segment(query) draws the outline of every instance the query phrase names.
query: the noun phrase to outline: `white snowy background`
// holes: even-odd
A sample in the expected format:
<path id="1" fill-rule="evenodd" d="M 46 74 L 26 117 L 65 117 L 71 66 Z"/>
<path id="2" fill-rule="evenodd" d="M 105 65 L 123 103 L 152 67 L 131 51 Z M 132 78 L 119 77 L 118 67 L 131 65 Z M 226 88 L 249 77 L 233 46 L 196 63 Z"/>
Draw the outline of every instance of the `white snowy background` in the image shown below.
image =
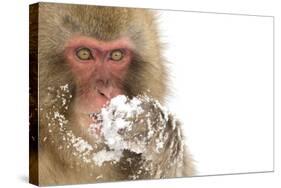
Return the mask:
<path id="1" fill-rule="evenodd" d="M 206 175 L 269 171 L 273 171 L 273 17 L 264 17 L 218 14 L 186 12 L 180 11 L 160 11 L 160 32 L 162 39 L 166 44 L 165 56 L 170 63 L 171 85 L 172 94 L 169 98 L 168 103 L 169 109 L 180 118 L 183 123 L 188 145 L 194 157 L 198 171 L 197 175 Z"/>

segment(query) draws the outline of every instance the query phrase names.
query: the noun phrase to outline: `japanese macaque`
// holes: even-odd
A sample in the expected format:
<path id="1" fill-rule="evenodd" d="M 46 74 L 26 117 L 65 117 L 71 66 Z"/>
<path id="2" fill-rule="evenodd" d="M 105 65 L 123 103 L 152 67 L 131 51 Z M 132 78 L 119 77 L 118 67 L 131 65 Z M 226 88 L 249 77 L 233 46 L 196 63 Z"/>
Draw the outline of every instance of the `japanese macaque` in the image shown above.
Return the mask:
<path id="1" fill-rule="evenodd" d="M 161 45 L 158 38 L 157 28 L 153 11 L 143 9 L 94 6 L 39 3 L 30 7 L 30 73 L 31 91 L 30 98 L 31 107 L 30 135 L 30 182 L 41 185 L 49 185 L 87 183 L 109 181 L 182 177 L 195 175 L 191 156 L 185 146 L 180 122 L 163 107 L 167 90 L 167 71 L 165 65 L 165 61 L 161 55 Z M 39 88 L 37 105 L 37 82 Z M 37 111 L 39 117 L 37 122 Z"/>

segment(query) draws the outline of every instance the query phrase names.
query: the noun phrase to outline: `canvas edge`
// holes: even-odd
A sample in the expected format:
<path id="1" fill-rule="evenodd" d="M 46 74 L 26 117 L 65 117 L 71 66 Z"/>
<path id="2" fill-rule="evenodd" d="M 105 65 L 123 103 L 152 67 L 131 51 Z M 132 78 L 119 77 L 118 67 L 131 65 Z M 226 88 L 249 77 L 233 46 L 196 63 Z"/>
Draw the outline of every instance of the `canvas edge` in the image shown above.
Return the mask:
<path id="1" fill-rule="evenodd" d="M 29 5 L 29 183 L 39 186 L 38 155 L 38 130 L 39 126 L 38 115 L 38 29 L 39 7 L 39 3 Z"/>

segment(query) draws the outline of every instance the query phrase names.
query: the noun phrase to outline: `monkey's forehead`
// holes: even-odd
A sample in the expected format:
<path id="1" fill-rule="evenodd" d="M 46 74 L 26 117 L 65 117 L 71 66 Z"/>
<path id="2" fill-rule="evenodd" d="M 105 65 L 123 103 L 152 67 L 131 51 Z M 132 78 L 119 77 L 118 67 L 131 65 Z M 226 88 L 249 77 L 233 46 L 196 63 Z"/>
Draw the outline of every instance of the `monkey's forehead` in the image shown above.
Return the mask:
<path id="1" fill-rule="evenodd" d="M 154 19 L 154 16 L 152 12 L 146 9 L 134 8 L 108 7 L 103 6 L 85 5 L 66 4 L 50 3 L 39 3 L 39 17 L 40 23 L 46 23 L 50 27 L 59 29 L 62 32 L 66 34 L 76 33 L 80 33 L 84 35 L 89 35 L 101 40 L 111 40 L 120 36 L 121 35 L 131 36 L 131 37 L 136 39 L 146 30 L 152 30 L 149 32 L 155 32 L 151 26 Z M 57 30 L 50 30 L 54 32 Z"/>

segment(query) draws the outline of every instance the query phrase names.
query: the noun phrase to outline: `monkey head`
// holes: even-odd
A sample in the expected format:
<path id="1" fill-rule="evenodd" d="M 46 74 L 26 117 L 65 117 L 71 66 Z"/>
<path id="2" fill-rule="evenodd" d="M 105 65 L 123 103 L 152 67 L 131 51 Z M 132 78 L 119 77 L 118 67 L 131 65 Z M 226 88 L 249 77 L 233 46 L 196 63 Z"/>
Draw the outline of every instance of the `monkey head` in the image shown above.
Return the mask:
<path id="1" fill-rule="evenodd" d="M 48 87 L 53 87 L 61 85 L 69 84 L 74 99 L 72 102 L 76 110 L 82 113 L 98 112 L 112 97 L 122 94 L 132 97 L 140 94 L 147 93 L 152 97 L 162 102 L 166 92 L 166 71 L 163 59 L 160 55 L 160 45 L 154 19 L 153 12 L 148 10 L 129 8 L 121 8 L 90 6 L 71 5 L 45 4 L 40 5 L 39 46 L 40 78 L 41 80 L 40 91 L 40 98 L 48 104 L 50 101 L 45 92 Z"/>

